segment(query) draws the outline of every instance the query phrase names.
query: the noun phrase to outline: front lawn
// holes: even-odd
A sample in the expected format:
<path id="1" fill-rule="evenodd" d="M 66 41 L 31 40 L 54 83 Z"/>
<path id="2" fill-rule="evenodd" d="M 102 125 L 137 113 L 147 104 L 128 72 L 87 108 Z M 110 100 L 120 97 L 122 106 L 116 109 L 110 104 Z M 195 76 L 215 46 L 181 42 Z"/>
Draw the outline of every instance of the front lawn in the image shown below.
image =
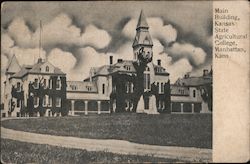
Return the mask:
<path id="1" fill-rule="evenodd" d="M 30 132 L 67 136 L 72 136 L 85 138 L 106 139 L 120 139 L 138 143 L 152 144 L 157 145 L 180 146 L 189 147 L 212 148 L 212 114 L 172 114 L 150 115 L 130 113 L 118 113 L 120 114 L 92 115 L 77 117 L 37 118 L 14 120 L 8 120 L 1 122 L 3 127 Z"/>
<path id="2" fill-rule="evenodd" d="M 82 164 L 91 163 L 136 163 L 141 162 L 139 163 L 146 162 L 178 162 L 178 160 L 169 159 L 157 158 L 150 156 L 123 155 L 116 154 L 105 152 L 89 152 L 85 150 L 71 149 L 53 146 L 45 145 L 34 144 L 21 142 L 5 139 L 1 139 L 1 162 L 4 163 L 47 163 L 45 164 L 54 163 L 66 163 L 70 164 L 77 163 L 84 163 Z"/>

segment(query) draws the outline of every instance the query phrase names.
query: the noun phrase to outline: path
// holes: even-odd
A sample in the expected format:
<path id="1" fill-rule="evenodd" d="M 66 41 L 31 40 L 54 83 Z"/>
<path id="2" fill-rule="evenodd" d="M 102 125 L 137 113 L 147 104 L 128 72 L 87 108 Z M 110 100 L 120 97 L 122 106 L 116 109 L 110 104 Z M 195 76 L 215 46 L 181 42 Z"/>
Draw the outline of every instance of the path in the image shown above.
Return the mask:
<path id="1" fill-rule="evenodd" d="M 134 143 L 122 140 L 102 139 L 88 139 L 75 137 L 59 136 L 26 132 L 9 129 L 1 127 L 1 138 L 10 139 L 18 141 L 39 144 L 46 144 L 54 146 L 58 146 L 62 147 L 80 149 L 85 149 L 88 151 L 104 151 L 108 152 L 129 155 L 127 154 L 134 155 L 147 155 L 157 157 L 173 159 L 177 159 L 186 161 L 207 162 L 211 161 L 212 153 L 212 149 L 206 149 L 186 147 L 162 146 L 151 145 L 141 144 Z"/>

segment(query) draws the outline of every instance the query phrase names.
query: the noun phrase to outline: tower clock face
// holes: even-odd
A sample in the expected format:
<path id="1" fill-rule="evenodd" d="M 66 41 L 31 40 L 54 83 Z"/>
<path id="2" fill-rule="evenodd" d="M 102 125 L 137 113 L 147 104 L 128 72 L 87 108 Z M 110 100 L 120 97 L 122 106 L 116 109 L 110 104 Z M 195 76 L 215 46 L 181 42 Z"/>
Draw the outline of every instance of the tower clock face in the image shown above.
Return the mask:
<path id="1" fill-rule="evenodd" d="M 143 62 L 148 63 L 152 61 L 152 52 L 150 51 L 145 51 L 143 46 L 139 51 L 139 54 L 138 59 L 142 61 Z"/>

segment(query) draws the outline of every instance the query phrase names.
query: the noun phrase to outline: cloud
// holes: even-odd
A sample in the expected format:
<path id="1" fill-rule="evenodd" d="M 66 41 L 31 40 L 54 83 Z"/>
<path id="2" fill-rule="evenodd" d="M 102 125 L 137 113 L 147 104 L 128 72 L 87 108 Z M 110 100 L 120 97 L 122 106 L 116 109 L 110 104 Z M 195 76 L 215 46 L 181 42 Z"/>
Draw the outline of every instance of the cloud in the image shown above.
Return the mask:
<path id="1" fill-rule="evenodd" d="M 80 39 L 81 34 L 81 30 L 73 24 L 72 23 L 72 19 L 66 14 L 63 13 L 58 15 L 55 18 L 48 23 L 43 25 L 42 30 L 42 37 L 43 45 L 46 46 L 51 46 L 60 44 L 71 45 L 78 43 Z M 39 37 L 39 35 L 40 29 L 38 28 L 35 33 L 34 35 L 37 37 Z"/>
<path id="2" fill-rule="evenodd" d="M 77 53 L 80 58 L 80 60 L 77 66 L 72 71 L 72 75 L 70 72 L 68 79 L 71 79 L 82 80 L 88 77 L 89 76 L 89 72 L 91 67 L 98 67 L 109 64 L 109 55 L 115 55 L 110 53 L 104 54 L 106 53 L 100 53 L 96 51 L 93 47 L 88 46 L 88 47 L 78 49 L 77 52 Z M 80 75 L 78 78 L 75 74 Z"/>
<path id="3" fill-rule="evenodd" d="M 172 46 L 166 49 L 169 54 L 171 54 L 172 57 L 177 58 L 183 58 L 183 57 L 188 59 L 197 66 L 204 63 L 206 58 L 206 53 L 203 49 L 199 47 L 195 47 L 195 46 L 189 43 L 181 43 L 175 42 Z"/>
<path id="4" fill-rule="evenodd" d="M 62 50 L 58 48 L 55 48 L 51 50 L 48 56 L 48 61 L 55 66 L 61 69 L 63 72 L 68 73 L 69 73 L 71 69 L 75 66 L 76 62 L 76 59 L 71 53 L 63 51 Z"/>
<path id="5" fill-rule="evenodd" d="M 157 64 L 157 60 L 161 60 L 161 65 L 166 68 L 169 66 L 172 60 L 172 59 L 169 55 L 164 52 L 164 47 L 160 42 L 159 40 L 155 39 L 153 39 L 153 63 Z"/>
<path id="6" fill-rule="evenodd" d="M 37 61 L 39 57 L 39 48 L 25 48 L 27 49 L 17 47 L 13 47 L 12 49 L 13 55 L 14 53 L 20 65 L 32 65 L 37 62 Z M 45 50 L 41 49 L 40 52 L 40 57 L 43 59 L 45 59 L 46 54 Z"/>
<path id="7" fill-rule="evenodd" d="M 17 17 L 19 18 L 15 18 L 8 27 L 8 34 L 15 40 L 16 44 L 22 47 L 29 47 L 32 40 L 32 33 L 26 24 L 24 20 L 24 19 Z"/>
<path id="8" fill-rule="evenodd" d="M 171 24 L 165 25 L 164 24 L 162 19 L 158 17 L 149 17 L 151 18 L 147 18 L 147 20 L 149 27 L 149 31 L 153 38 L 156 38 L 164 41 L 166 44 L 172 42 L 176 40 L 177 36 L 177 31 Z M 137 19 L 131 19 L 124 27 L 122 31 L 123 35 L 131 39 L 134 39 L 136 32 Z"/>
<path id="9" fill-rule="evenodd" d="M 98 49 L 106 47 L 111 41 L 111 37 L 108 32 L 102 29 L 97 28 L 95 25 L 91 24 L 87 26 L 85 32 L 81 33 L 82 29 L 73 24 L 72 20 L 67 14 L 61 13 L 49 22 L 45 24 L 43 24 L 42 29 L 42 46 L 46 48 L 47 47 L 54 47 L 58 45 L 75 46 L 83 47 L 87 45 L 90 45 Z M 33 33 L 26 24 L 25 20 L 22 18 L 15 18 L 11 23 L 8 28 L 8 34 L 13 37 L 17 45 L 18 46 L 24 48 L 30 48 L 39 47 L 40 30 L 39 26 Z"/>
<path id="10" fill-rule="evenodd" d="M 85 32 L 82 36 L 83 43 L 100 49 L 100 48 L 104 48 L 105 47 L 110 43 L 111 39 L 111 38 L 107 31 L 100 29 L 99 29 L 93 25 L 88 25 L 86 28 Z"/>
<path id="11" fill-rule="evenodd" d="M 10 50 L 13 46 L 14 45 L 14 41 L 11 39 L 9 35 L 5 34 L 1 35 L 1 52 L 2 54 L 6 54 L 7 55 L 11 53 Z"/>
<path id="12" fill-rule="evenodd" d="M 170 74 L 170 82 L 174 84 L 177 79 L 182 77 L 187 73 L 192 71 L 192 66 L 187 59 L 183 58 L 168 66 L 170 67 L 167 67 L 167 70 Z"/>
<path id="13" fill-rule="evenodd" d="M 132 42 L 130 41 L 125 42 L 121 47 L 120 45 L 120 47 L 114 54 L 114 62 L 115 62 L 119 59 L 128 60 L 132 60 L 134 57 L 133 53 Z"/>
<path id="14" fill-rule="evenodd" d="M 8 59 L 5 55 L 1 54 L 1 74 L 3 71 L 4 70 L 7 68 L 8 64 Z"/>

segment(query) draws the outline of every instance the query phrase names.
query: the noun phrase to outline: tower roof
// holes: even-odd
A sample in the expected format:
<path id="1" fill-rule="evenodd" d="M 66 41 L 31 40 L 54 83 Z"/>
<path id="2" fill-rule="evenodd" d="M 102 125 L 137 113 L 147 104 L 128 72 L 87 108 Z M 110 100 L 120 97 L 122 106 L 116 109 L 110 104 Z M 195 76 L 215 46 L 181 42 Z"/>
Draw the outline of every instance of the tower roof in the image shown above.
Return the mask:
<path id="1" fill-rule="evenodd" d="M 143 27 L 141 28 L 145 27 L 143 28 L 149 28 L 149 27 L 147 23 L 146 18 L 143 12 L 143 11 L 142 9 L 140 15 L 137 25 L 137 29 Z"/>
<path id="2" fill-rule="evenodd" d="M 6 70 L 6 73 L 15 73 L 21 70 L 21 66 L 20 66 L 18 61 L 15 55 L 13 55 L 8 66 Z"/>
<path id="3" fill-rule="evenodd" d="M 151 46 L 153 46 L 153 43 L 150 35 L 148 30 L 149 28 L 148 24 L 147 24 L 145 15 L 144 14 L 142 9 L 140 15 L 138 22 L 136 30 L 137 31 L 136 34 L 132 47 L 134 47 L 138 45 Z"/>

